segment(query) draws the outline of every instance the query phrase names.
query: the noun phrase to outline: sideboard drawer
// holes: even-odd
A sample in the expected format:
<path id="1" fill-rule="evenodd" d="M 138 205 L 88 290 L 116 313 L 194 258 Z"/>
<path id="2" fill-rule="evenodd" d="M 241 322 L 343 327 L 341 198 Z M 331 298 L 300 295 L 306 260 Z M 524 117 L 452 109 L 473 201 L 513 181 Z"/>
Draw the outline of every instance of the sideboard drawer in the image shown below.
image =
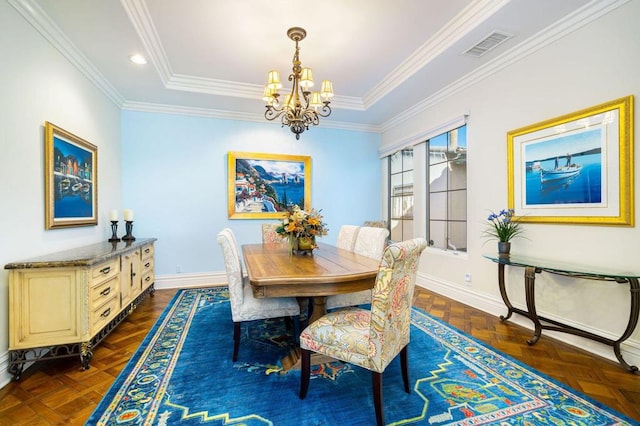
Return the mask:
<path id="1" fill-rule="evenodd" d="M 120 271 L 119 264 L 120 266 L 120 258 L 118 257 L 105 262 L 104 262 L 94 267 L 91 272 L 91 277 L 93 282 L 96 283 L 103 281 L 118 275 Z"/>
<path id="2" fill-rule="evenodd" d="M 142 246 L 141 252 L 141 256 L 143 260 L 148 258 L 152 258 L 154 254 L 154 245 L 151 244 L 143 247 Z"/>
<path id="3" fill-rule="evenodd" d="M 92 324 L 91 329 L 92 333 L 94 333 L 101 329 L 104 325 L 108 323 L 118 312 L 118 300 L 115 293 L 112 298 L 104 304 L 95 309 L 92 314 Z"/>
<path id="4" fill-rule="evenodd" d="M 152 258 L 147 258 L 149 259 L 144 259 L 143 258 L 141 267 L 142 271 L 141 271 L 143 275 L 154 268 L 154 259 Z"/>
<path id="5" fill-rule="evenodd" d="M 91 288 L 90 292 L 91 294 L 90 299 L 93 307 L 99 306 L 109 299 L 113 297 L 118 294 L 119 290 L 119 278 L 117 276 L 111 279 L 92 288 Z"/>

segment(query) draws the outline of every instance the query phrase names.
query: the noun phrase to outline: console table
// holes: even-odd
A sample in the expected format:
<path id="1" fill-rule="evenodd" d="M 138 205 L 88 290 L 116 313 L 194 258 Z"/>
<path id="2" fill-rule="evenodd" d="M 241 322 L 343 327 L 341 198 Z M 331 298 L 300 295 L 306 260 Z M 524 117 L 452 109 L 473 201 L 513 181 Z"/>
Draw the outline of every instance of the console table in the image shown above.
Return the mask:
<path id="1" fill-rule="evenodd" d="M 531 319 L 535 327 L 534 336 L 526 342 L 530 345 L 535 344 L 540 337 L 543 329 L 564 332 L 590 339 L 612 346 L 616 357 L 622 366 L 636 374 L 640 374 L 637 366 L 628 364 L 623 358 L 620 349 L 621 343 L 630 337 L 638 323 L 640 308 L 640 286 L 638 280 L 640 274 L 623 272 L 594 266 L 576 265 L 526 256 L 506 256 L 495 254 L 483 254 L 484 257 L 498 264 L 498 283 L 501 296 L 508 310 L 507 316 L 499 316 L 502 321 L 509 319 L 514 312 L 525 316 Z M 535 275 L 543 271 L 564 276 L 603 281 L 611 281 L 623 284 L 629 283 L 630 289 L 630 313 L 626 329 L 618 339 L 614 340 L 585 331 L 552 319 L 537 315 L 535 300 Z M 524 267 L 525 294 L 527 310 L 518 309 L 512 305 L 506 292 L 505 283 L 505 266 Z"/>
<path id="2" fill-rule="evenodd" d="M 129 314 L 147 294 L 153 293 L 154 275 L 154 238 L 145 238 L 124 242 L 106 242 L 80 247 L 5 265 L 9 273 L 9 371 L 14 380 L 19 380 L 25 363 L 79 355 L 83 371 L 88 368 L 93 355 L 92 349 Z"/>

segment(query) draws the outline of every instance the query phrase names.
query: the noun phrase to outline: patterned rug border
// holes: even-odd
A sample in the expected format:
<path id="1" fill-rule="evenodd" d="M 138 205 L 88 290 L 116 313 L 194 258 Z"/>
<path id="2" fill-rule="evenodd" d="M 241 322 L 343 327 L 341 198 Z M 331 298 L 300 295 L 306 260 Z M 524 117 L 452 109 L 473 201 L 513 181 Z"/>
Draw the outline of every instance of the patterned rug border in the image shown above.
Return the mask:
<path id="1" fill-rule="evenodd" d="M 447 362 L 438 364 L 439 369 L 431 370 L 431 376 L 418 379 L 414 385 L 414 389 L 426 403 L 421 416 L 392 423 L 396 425 L 425 421 L 429 400 L 420 390 L 420 385 L 438 379 L 438 374 L 445 371 L 443 366 L 454 363 L 448 359 L 450 354 L 474 373 L 486 375 L 486 371 L 479 369 L 477 364 L 490 372 L 491 376 L 507 378 L 506 382 L 530 397 L 530 401 L 521 402 L 503 409 L 456 422 L 441 423 L 452 419 L 450 412 L 455 406 L 444 412 L 430 415 L 428 424 L 455 425 L 501 424 L 516 415 L 546 407 L 551 412 L 561 408 L 572 415 L 579 417 L 585 411 L 573 405 L 572 401 L 598 412 L 604 411 L 610 420 L 616 421 L 615 425 L 633 425 L 638 423 L 629 418 L 519 361 L 506 354 L 496 351 L 492 347 L 418 308 L 412 307 L 412 324 L 447 349 Z M 155 417 L 163 402 L 173 405 L 169 399 L 163 400 L 193 319 L 203 296 L 214 294 L 228 297 L 228 289 L 224 287 L 179 289 L 128 362 L 120 373 L 90 417 L 99 419 L 95 425 L 112 424 L 117 407 L 128 399 L 132 406 L 140 406 L 132 395 L 128 394 L 128 387 L 136 380 L 137 385 L 145 377 L 159 382 L 154 394 L 146 393 L 144 399 L 151 399 L 141 411 L 134 408 L 122 410 L 117 414 L 116 423 L 132 421 L 137 424 L 163 424 L 162 416 Z M 551 393 L 560 393 L 568 402 L 558 407 L 545 402 L 545 396 Z M 209 421 L 213 418 L 223 420 L 224 424 L 231 420 L 228 413 L 222 413 L 213 417 L 205 416 Z M 528 383 L 522 383 L 515 375 L 530 377 Z M 154 357 L 165 362 L 153 364 L 153 368 L 148 368 Z M 136 378 L 144 367 L 146 376 Z M 180 303 L 186 298 L 192 298 L 191 303 Z M 201 415 L 204 413 L 191 413 L 188 417 Z M 253 418 L 267 423 L 271 424 L 270 420 Z M 159 348 L 156 342 L 167 342 Z M 99 413 L 107 400 L 109 405 Z M 478 345 L 485 353 L 479 350 L 473 347 Z M 169 362 L 164 361 L 167 357 L 170 351 Z M 279 371 L 275 365 L 272 371 Z M 175 314 L 180 309 L 180 315 Z"/>
<path id="2" fill-rule="evenodd" d="M 425 327 L 423 322 L 426 320 L 439 325 L 439 327 L 455 334 L 463 341 L 471 342 L 475 345 L 481 346 L 487 353 L 491 354 L 492 358 L 479 359 L 458 346 L 458 353 L 470 360 L 467 365 L 474 370 L 473 362 L 480 364 L 495 375 L 504 377 L 510 375 L 499 371 L 500 366 L 511 364 L 527 376 L 542 384 L 546 384 L 553 389 L 589 407 L 607 412 L 613 420 L 617 421 L 616 425 L 634 425 L 639 424 L 632 419 L 572 388 L 518 360 L 509 355 L 496 350 L 486 343 L 431 315 L 420 308 L 412 307 L 412 324 L 425 333 L 432 336 L 446 346 L 451 347 L 456 346 L 452 342 L 437 335 L 429 327 Z M 470 425 L 485 424 L 481 421 L 476 421 L 482 416 L 476 416 L 472 421 L 466 422 L 449 423 L 445 425 Z M 533 403 L 527 406 L 518 407 L 523 413 L 542 406 L 538 403 Z M 512 382 L 524 393 L 531 393 L 516 382 Z M 497 420 L 493 415 L 485 421 Z M 572 407 L 567 405 L 566 410 Z M 510 406 L 510 410 L 515 408 Z M 539 391 L 544 390 L 540 387 Z"/>

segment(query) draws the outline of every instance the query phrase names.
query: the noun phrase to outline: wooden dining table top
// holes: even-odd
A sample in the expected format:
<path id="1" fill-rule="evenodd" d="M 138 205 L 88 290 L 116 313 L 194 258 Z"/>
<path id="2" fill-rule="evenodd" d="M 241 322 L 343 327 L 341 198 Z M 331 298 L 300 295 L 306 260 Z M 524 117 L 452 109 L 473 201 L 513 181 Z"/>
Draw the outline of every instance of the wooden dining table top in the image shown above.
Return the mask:
<path id="1" fill-rule="evenodd" d="M 380 261 L 323 243 L 318 243 L 318 248 L 314 249 L 312 254 L 298 255 L 290 254 L 288 244 L 247 244 L 242 246 L 243 253 L 249 280 L 253 290 L 254 297 L 260 298 L 269 297 L 312 297 L 354 292 L 373 288 Z"/>

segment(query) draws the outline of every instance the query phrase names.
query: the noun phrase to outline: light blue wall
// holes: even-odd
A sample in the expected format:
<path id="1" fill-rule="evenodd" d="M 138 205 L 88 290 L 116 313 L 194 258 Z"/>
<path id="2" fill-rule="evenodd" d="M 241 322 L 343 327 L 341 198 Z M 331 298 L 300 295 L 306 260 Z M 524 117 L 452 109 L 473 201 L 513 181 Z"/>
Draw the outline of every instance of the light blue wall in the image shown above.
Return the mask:
<path id="1" fill-rule="evenodd" d="M 134 235 L 141 237 L 151 236 L 159 238 L 156 245 L 156 275 L 176 274 L 176 265 L 181 265 L 183 273 L 223 272 L 224 268 L 220 250 L 215 240 L 219 230 L 229 226 L 235 233 L 239 244 L 260 242 L 262 220 L 229 220 L 227 210 L 227 153 L 231 151 L 307 155 L 312 157 L 312 206 L 322 210 L 330 231 L 322 242 L 335 243 L 340 226 L 344 224 L 360 224 L 365 220 L 380 219 L 381 208 L 379 144 L 380 136 L 372 133 L 329 129 L 320 126 L 302 134 L 300 141 L 296 141 L 293 134 L 278 125 L 144 112 L 122 111 L 122 141 L 123 207 L 134 209 Z"/>

